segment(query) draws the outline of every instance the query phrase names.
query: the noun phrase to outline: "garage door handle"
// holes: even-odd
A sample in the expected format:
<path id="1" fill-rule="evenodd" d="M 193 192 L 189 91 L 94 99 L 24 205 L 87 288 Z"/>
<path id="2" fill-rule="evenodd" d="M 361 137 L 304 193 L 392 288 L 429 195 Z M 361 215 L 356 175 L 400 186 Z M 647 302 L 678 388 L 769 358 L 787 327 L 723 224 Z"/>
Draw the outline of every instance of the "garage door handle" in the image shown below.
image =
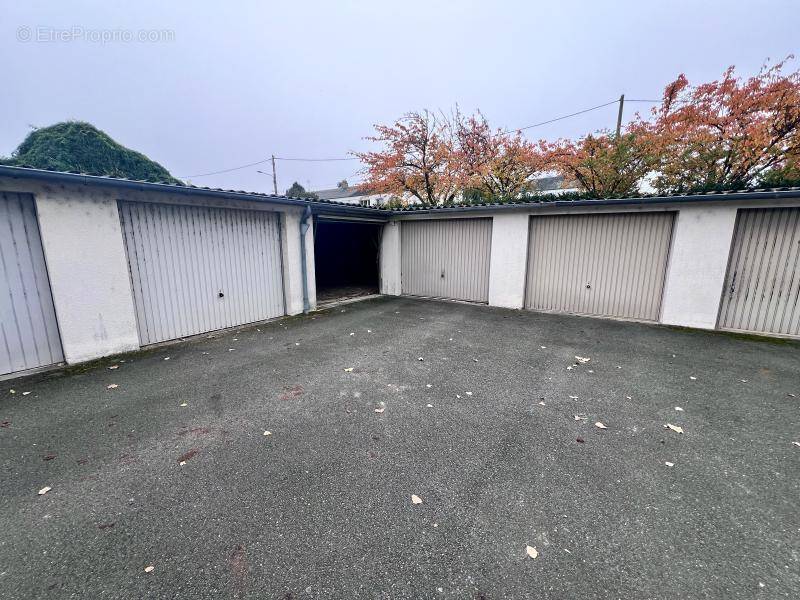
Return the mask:
<path id="1" fill-rule="evenodd" d="M 224 294 L 221 290 L 218 294 L 219 299 L 224 297 Z"/>
<path id="2" fill-rule="evenodd" d="M 441 278 L 445 278 L 445 272 L 443 269 L 441 272 Z"/>

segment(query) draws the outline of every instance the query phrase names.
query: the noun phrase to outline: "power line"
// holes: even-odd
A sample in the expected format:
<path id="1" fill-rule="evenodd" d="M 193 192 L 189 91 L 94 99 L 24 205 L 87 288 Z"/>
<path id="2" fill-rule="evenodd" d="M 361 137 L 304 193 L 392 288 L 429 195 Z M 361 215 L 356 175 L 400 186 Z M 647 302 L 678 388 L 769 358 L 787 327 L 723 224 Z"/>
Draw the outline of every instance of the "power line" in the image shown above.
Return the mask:
<path id="1" fill-rule="evenodd" d="M 505 132 L 519 132 L 567 119 L 618 103 L 620 99 L 616 99 L 605 103 L 551 119 L 518 128 L 506 129 Z M 358 157 L 304 158 L 306 157 L 281 157 L 275 156 L 274 160 L 302 162 L 335 162 L 359 160 Z M 182 177 L 187 179 L 227 173 L 255 166 L 272 160 L 272 157 L 239 166 L 217 171 L 186 176 Z M 631 99 L 626 101 L 633 102 L 639 102 L 660 103 L 660 100 Z"/>
<path id="2" fill-rule="evenodd" d="M 271 161 L 271 158 L 267 158 L 262 160 L 251 163 L 244 165 L 222 170 L 211 172 L 199 174 L 183 176 L 182 178 L 187 179 L 207 176 L 219 174 L 226 173 L 247 168 L 261 164 L 267 162 Z"/>
<path id="3" fill-rule="evenodd" d="M 593 111 L 620 102 L 616 99 L 593 107 L 558 117 L 523 127 L 506 130 L 506 132 L 517 131 L 521 131 L 537 127 L 562 120 Z"/>
<path id="4" fill-rule="evenodd" d="M 358 157 L 332 158 L 293 158 L 277 157 L 276 155 L 275 160 L 290 161 L 313 162 L 323 162 L 342 161 L 346 161 L 359 160 Z"/>

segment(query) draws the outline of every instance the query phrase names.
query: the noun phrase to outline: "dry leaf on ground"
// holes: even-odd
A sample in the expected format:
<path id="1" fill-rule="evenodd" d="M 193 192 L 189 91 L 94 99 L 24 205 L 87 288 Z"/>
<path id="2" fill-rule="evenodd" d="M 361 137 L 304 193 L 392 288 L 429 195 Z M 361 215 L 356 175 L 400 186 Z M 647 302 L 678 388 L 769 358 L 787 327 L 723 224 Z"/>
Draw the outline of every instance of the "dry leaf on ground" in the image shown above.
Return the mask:
<path id="1" fill-rule="evenodd" d="M 153 571 L 155 567 L 152 565 L 150 565 L 144 568 L 144 572 L 149 573 Z"/>
<path id="2" fill-rule="evenodd" d="M 536 548 L 528 545 L 526 545 L 526 552 L 528 556 L 532 559 L 536 559 L 537 558 L 539 554 Z"/>
<path id="3" fill-rule="evenodd" d="M 674 465 L 674 463 L 667 461 L 665 461 L 665 465 L 669 467 L 673 467 Z"/>
<path id="4" fill-rule="evenodd" d="M 110 384 L 106 386 L 108 390 L 109 389 L 114 389 L 119 387 L 118 384 Z"/>
<path id="5" fill-rule="evenodd" d="M 385 407 L 379 407 L 381 408 L 376 408 L 375 407 L 374 412 L 378 413 L 382 413 L 385 411 Z"/>
<path id="6" fill-rule="evenodd" d="M 601 422 L 600 423 L 599 421 L 594 424 L 597 428 L 602 429 L 607 429 L 607 426 Z"/>
<path id="7" fill-rule="evenodd" d="M 411 500 L 413 504 L 417 505 L 423 503 L 423 500 L 418 496 L 414 494 L 411 495 Z"/>
<path id="8" fill-rule="evenodd" d="M 43 495 L 49 492 L 52 488 L 50 486 L 46 486 L 44 487 L 38 491 L 38 495 Z"/>
<path id="9" fill-rule="evenodd" d="M 264 436 L 268 436 L 272 435 L 272 432 L 268 430 L 265 430 L 263 434 Z"/>
<path id="10" fill-rule="evenodd" d="M 673 425 L 674 424 L 667 424 L 663 427 L 671 430 L 677 433 L 681 434 L 685 433 L 682 427 Z"/>
<path id="11" fill-rule="evenodd" d="M 107 368 L 110 370 L 115 370 L 119 368 L 119 365 L 112 365 Z"/>
<path id="12" fill-rule="evenodd" d="M 578 356 L 576 354 L 575 358 L 579 363 L 584 364 L 590 361 L 591 359 L 587 357 L 584 357 Z"/>
<path id="13" fill-rule="evenodd" d="M 354 368 L 355 367 L 347 367 L 349 368 L 344 368 L 344 372 L 353 372 Z"/>

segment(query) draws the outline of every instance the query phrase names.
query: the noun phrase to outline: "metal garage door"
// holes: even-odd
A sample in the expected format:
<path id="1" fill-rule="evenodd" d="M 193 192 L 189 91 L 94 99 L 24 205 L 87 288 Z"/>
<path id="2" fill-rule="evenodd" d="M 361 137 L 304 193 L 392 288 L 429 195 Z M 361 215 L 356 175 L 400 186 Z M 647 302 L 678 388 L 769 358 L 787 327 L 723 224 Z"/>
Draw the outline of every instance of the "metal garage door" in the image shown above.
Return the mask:
<path id="1" fill-rule="evenodd" d="M 674 217 L 672 213 L 624 214 L 549 216 L 531 218 L 526 299 L 526 307 L 531 309 L 657 321 L 659 316 Z"/>
<path id="2" fill-rule="evenodd" d="M 35 209 L 33 196 L 26 194 L 0 193 L 0 375 L 53 364 L 63 361 L 63 355 Z"/>
<path id="3" fill-rule="evenodd" d="M 740 210 L 734 235 L 729 266 L 721 306 L 719 328 L 796 336 L 800 336 L 800 208 L 777 208 Z"/>
<path id="4" fill-rule="evenodd" d="M 120 210 L 134 294 L 140 342 L 144 345 L 272 318 L 285 314 L 280 247 L 280 223 L 278 213 L 203 207 L 120 202 Z"/>
<path id="5" fill-rule="evenodd" d="M 401 231 L 401 288 L 403 294 L 483 302 L 488 302 L 489 270 L 492 224 L 492 219 L 480 218 L 402 222 Z"/>

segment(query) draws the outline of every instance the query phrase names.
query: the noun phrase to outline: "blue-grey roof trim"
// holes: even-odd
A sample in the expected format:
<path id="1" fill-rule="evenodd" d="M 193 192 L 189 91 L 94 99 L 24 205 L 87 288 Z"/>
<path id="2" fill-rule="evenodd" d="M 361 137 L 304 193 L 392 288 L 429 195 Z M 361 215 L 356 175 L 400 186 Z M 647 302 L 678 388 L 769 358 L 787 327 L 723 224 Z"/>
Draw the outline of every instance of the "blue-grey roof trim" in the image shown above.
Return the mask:
<path id="1" fill-rule="evenodd" d="M 774 200 L 792 198 L 800 198 L 800 187 L 777 188 L 701 193 L 696 194 L 632 197 L 626 198 L 538 201 L 529 199 L 502 203 L 488 203 L 469 205 L 440 206 L 434 207 L 412 206 L 392 210 L 397 215 L 430 214 L 468 212 L 502 211 L 511 210 L 527 211 L 555 207 L 622 206 L 638 206 L 723 201 Z"/>
<path id="2" fill-rule="evenodd" d="M 512 202 L 430 207 L 413 206 L 397 209 L 386 209 L 368 207 L 329 200 L 306 199 L 252 192 L 167 183 L 160 183 L 32 168 L 0 165 L 0 176 L 14 178 L 133 189 L 141 191 L 183 194 L 193 196 L 264 202 L 281 205 L 304 207 L 310 206 L 314 214 L 346 215 L 354 217 L 368 217 L 383 221 L 408 215 L 517 210 L 528 211 L 554 207 L 559 208 L 599 206 L 638 206 L 727 201 L 774 200 L 800 197 L 800 187 L 787 187 L 698 193 L 694 194 L 656 195 L 606 199 L 562 200 L 539 200 L 528 198 Z"/>
<path id="3" fill-rule="evenodd" d="M 18 179 L 27 179 L 79 185 L 92 185 L 130 189 L 139 191 L 169 193 L 201 197 L 206 197 L 263 202 L 287 206 L 311 206 L 313 213 L 365 216 L 387 220 L 391 211 L 332 201 L 307 199 L 245 191 L 158 182 L 153 182 L 41 169 L 0 165 L 0 176 Z"/>

